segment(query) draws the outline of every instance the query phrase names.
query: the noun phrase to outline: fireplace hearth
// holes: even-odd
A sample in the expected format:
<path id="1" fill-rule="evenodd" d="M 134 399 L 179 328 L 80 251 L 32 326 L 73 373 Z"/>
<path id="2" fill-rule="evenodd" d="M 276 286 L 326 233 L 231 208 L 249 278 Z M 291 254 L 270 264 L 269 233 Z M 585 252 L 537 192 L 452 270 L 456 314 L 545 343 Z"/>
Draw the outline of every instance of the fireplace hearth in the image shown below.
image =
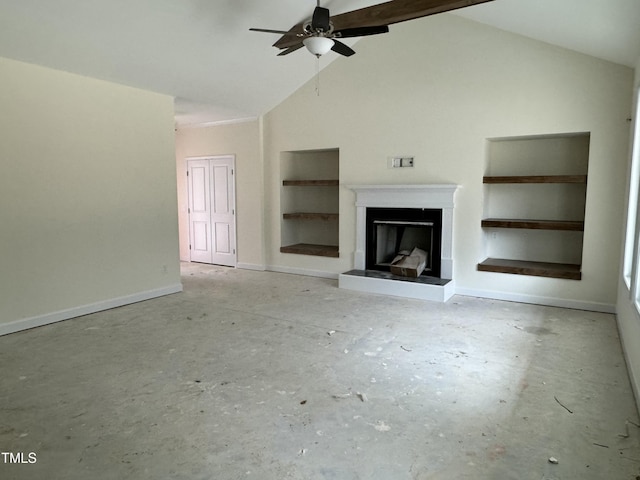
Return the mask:
<path id="1" fill-rule="evenodd" d="M 349 186 L 356 194 L 356 250 L 354 254 L 354 269 L 338 276 L 340 288 L 412 298 L 440 301 L 447 301 L 454 293 L 452 248 L 454 195 L 458 185 L 444 184 L 426 185 L 359 185 Z M 427 252 L 427 263 L 424 272 L 417 279 L 390 274 L 390 264 L 395 255 L 403 251 L 409 251 L 415 247 Z"/>

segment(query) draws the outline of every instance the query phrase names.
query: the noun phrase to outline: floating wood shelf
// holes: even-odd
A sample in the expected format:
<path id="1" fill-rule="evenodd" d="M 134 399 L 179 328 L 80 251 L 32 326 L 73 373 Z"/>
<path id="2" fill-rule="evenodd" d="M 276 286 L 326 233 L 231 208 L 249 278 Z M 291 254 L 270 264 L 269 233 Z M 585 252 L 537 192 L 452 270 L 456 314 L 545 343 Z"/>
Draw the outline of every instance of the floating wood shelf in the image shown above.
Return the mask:
<path id="1" fill-rule="evenodd" d="M 587 184 L 587 175 L 555 175 L 533 176 L 528 175 L 526 176 L 487 176 L 483 177 L 483 183 L 488 184 L 514 184 L 537 183 L 537 184 L 544 183 L 568 183 Z"/>
<path id="2" fill-rule="evenodd" d="M 280 247 L 280 252 L 306 255 L 319 256 L 338 258 L 339 256 L 339 246 L 324 245 L 306 244 L 304 243 Z"/>
<path id="3" fill-rule="evenodd" d="M 283 216 L 284 219 L 307 220 L 316 220 L 333 221 L 338 220 L 340 214 L 334 213 L 320 213 L 298 212 L 293 213 L 284 213 Z"/>
<path id="4" fill-rule="evenodd" d="M 283 180 L 283 186 L 339 186 L 339 180 L 326 179 L 324 180 Z"/>
<path id="5" fill-rule="evenodd" d="M 479 271 L 505 273 L 521 275 L 537 276 L 553 278 L 577 280 L 581 280 L 581 265 L 538 262 L 488 258 L 476 267 Z"/>
<path id="6" fill-rule="evenodd" d="M 498 228 L 536 229 L 551 230 L 576 231 L 584 231 L 584 221 L 578 221 L 544 220 L 512 219 L 501 219 L 492 218 L 482 220 L 481 227 Z"/>

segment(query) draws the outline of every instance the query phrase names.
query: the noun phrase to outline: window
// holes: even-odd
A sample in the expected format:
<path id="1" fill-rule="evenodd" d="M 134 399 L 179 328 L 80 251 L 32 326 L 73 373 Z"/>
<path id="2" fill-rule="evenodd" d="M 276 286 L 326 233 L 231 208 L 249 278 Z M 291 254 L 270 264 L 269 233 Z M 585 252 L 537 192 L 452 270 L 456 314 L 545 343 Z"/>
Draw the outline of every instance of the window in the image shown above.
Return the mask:
<path id="1" fill-rule="evenodd" d="M 640 200 L 640 96 L 640 88 L 636 94 L 636 103 L 634 115 L 634 127 L 632 135 L 631 165 L 626 227 L 624 249 L 623 272 L 624 281 L 635 299 L 636 307 L 640 309 L 638 281 L 639 263 L 638 251 L 639 229 L 640 225 L 639 218 L 640 212 L 638 204 Z"/>
<path id="2" fill-rule="evenodd" d="M 632 152 L 629 193 L 625 242 L 624 247 L 624 258 L 623 273 L 625 282 L 628 288 L 631 288 L 631 281 L 635 263 L 637 263 L 637 258 L 635 246 L 637 242 L 638 207 L 640 182 L 640 122 L 638 117 L 640 114 L 640 91 L 636 96 L 635 127 L 632 136 Z"/>

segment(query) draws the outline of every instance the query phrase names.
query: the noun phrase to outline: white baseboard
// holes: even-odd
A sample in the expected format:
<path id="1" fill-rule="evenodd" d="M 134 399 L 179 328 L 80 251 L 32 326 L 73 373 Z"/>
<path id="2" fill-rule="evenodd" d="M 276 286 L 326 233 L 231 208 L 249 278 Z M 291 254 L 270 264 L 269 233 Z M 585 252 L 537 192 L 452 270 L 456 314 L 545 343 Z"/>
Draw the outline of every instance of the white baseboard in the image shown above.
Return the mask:
<path id="1" fill-rule="evenodd" d="M 0 336 L 9 334 L 24 330 L 46 325 L 73 318 L 114 308 L 155 298 L 175 293 L 181 292 L 183 289 L 182 283 L 178 283 L 157 289 L 146 291 L 89 304 L 28 318 L 21 319 L 2 324 L 0 324 Z"/>
<path id="2" fill-rule="evenodd" d="M 260 271 L 265 271 L 266 269 L 265 265 L 246 263 L 237 263 L 236 268 L 241 269 L 251 270 Z"/>
<path id="3" fill-rule="evenodd" d="M 490 291 L 457 287 L 455 293 L 461 295 L 484 298 L 542 305 L 565 308 L 615 314 L 616 312 L 616 306 L 612 304 L 565 299 L 550 297 L 531 295 L 497 291 Z"/>
<path id="4" fill-rule="evenodd" d="M 292 274 L 309 276 L 316 277 L 334 279 L 338 280 L 338 273 L 334 273 L 330 272 L 313 270 L 291 267 L 279 266 L 267 265 L 265 269 L 269 271 Z"/>
<path id="5" fill-rule="evenodd" d="M 632 390 L 636 401 L 636 407 L 640 413 L 640 384 L 638 380 L 639 377 L 636 375 L 635 366 L 630 357 L 628 351 L 628 347 L 625 341 L 625 335 L 622 334 L 623 330 L 621 323 L 620 325 L 621 320 L 619 315 L 617 318 L 618 331 L 620 332 L 620 338 L 623 354 L 628 372 Z"/>

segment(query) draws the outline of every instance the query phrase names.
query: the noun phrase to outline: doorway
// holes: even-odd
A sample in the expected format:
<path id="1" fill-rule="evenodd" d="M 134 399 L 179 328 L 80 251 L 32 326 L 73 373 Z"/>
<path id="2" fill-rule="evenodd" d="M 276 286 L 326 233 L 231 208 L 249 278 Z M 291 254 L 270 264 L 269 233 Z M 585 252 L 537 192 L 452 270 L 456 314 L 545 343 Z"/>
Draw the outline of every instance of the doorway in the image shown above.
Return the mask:
<path id="1" fill-rule="evenodd" d="M 236 247 L 235 192 L 235 157 L 231 155 L 225 156 L 201 157 L 187 158 L 189 233 L 189 239 L 190 261 L 204 263 L 215 264 L 235 267 L 237 262 Z"/>

